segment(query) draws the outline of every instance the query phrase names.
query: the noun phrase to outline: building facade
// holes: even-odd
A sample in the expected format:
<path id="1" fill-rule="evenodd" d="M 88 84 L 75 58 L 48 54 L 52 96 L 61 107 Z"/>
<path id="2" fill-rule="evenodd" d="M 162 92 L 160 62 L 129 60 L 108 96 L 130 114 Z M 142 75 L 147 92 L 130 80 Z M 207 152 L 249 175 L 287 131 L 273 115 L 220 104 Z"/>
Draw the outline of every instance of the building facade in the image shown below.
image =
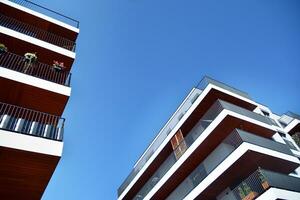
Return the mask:
<path id="1" fill-rule="evenodd" d="M 71 93 L 71 70 L 75 57 L 75 43 L 79 30 L 79 22 L 42 6 L 26 0 L 0 0 L 0 199 L 24 199 L 33 200 L 41 198 L 62 155 L 63 146 L 64 120 L 62 115 Z"/>
<path id="2" fill-rule="evenodd" d="M 277 199 L 300 200 L 300 151 L 299 146 L 300 116 L 290 112 L 280 116 L 274 113 L 267 107 L 252 100 L 248 94 L 225 84 L 205 76 L 200 83 L 191 91 L 139 159 L 131 172 L 118 189 L 118 200 L 138 200 L 142 199 L 160 200 L 164 199 L 171 200 L 191 199 L 208 200 L 250 200 L 254 199 L 265 200 L 273 200 Z"/>

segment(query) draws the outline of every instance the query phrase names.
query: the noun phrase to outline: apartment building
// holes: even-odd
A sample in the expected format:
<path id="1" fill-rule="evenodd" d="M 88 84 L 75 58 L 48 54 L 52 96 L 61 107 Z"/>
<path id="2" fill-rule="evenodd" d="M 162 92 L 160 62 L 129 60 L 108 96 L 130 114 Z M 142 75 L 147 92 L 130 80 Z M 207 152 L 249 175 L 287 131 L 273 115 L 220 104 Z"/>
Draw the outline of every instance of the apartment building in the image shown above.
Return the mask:
<path id="1" fill-rule="evenodd" d="M 79 30 L 79 23 L 75 20 L 33 2 L 25 0 L 0 0 L 0 199 L 27 199 L 32 200 L 41 198 L 62 155 L 64 127 L 65 120 L 62 115 L 71 93 L 71 70 L 75 57 L 75 43 Z"/>
<path id="2" fill-rule="evenodd" d="M 294 200 L 300 200 L 300 151 L 299 147 L 300 121 L 300 116 L 291 112 L 281 115 L 274 114 L 267 106 L 255 102 L 247 93 L 205 76 L 196 87 L 194 87 L 135 164 L 131 172 L 118 189 L 118 200 L 138 200 L 142 199 L 160 200 L 164 199 L 171 200 L 191 199 L 206 200 L 273 200 L 277 199 Z"/>

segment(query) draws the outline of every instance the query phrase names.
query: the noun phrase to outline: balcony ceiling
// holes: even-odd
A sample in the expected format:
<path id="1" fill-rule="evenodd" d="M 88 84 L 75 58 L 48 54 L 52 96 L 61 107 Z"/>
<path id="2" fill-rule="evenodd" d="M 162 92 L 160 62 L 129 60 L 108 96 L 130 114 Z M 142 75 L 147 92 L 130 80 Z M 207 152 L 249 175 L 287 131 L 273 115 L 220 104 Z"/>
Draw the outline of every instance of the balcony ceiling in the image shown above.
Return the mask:
<path id="1" fill-rule="evenodd" d="M 55 34 L 66 38 L 72 41 L 76 41 L 76 39 L 78 35 L 78 33 L 70 30 L 66 28 L 43 19 L 23 11 L 1 3 L 0 6 L 1 9 L 1 13 L 7 16 L 13 17 L 13 18 L 28 24 L 34 25 L 36 27 L 41 29 Z"/>
<path id="2" fill-rule="evenodd" d="M 69 97 L 60 94 L 45 90 L 25 84 L 15 81 L 7 79 L 0 77 L 0 101 L 2 102 L 19 106 L 54 115 L 61 116 L 68 101 Z"/>
<path id="3" fill-rule="evenodd" d="M 58 163 L 60 158 L 58 157 L 24 151 L 13 149 L 8 148 L 0 147 L 0 193 L 1 199 L 11 199 L 34 200 L 39 200 L 42 196 L 47 185 Z"/>
<path id="4" fill-rule="evenodd" d="M 38 60 L 38 61 L 46 64 L 51 65 L 53 64 L 53 60 L 56 60 L 60 62 L 64 62 L 64 66 L 68 69 L 65 70 L 70 71 L 74 60 L 73 58 L 66 56 L 50 50 L 33 44 L 29 42 L 26 42 L 2 33 L 0 33 L 0 42 L 4 44 L 8 49 L 8 51 L 17 54 L 21 56 L 28 52 L 37 52 Z"/>

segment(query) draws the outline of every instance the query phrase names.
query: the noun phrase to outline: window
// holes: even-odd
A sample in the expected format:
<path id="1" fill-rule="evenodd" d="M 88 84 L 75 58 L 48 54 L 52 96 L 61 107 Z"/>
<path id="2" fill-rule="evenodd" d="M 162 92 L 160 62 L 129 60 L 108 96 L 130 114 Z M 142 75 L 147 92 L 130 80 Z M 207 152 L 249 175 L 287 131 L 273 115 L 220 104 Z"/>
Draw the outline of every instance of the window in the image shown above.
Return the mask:
<path id="1" fill-rule="evenodd" d="M 176 134 L 172 137 L 171 142 L 172 148 L 173 148 L 176 159 L 178 160 L 186 150 L 187 148 L 183 135 L 181 131 L 181 129 L 179 129 Z"/>

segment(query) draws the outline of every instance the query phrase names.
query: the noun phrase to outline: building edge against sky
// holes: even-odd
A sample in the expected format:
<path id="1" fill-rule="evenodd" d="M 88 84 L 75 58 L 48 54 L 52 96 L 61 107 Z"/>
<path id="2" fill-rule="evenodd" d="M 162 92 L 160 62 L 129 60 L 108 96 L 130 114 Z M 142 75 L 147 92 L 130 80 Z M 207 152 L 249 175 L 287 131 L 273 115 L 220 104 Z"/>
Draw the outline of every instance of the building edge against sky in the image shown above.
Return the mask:
<path id="1" fill-rule="evenodd" d="M 154 139 L 135 164 L 133 169 L 118 189 L 118 200 L 141 199 L 205 199 L 230 200 L 263 199 L 289 199 L 293 200 L 300 199 L 300 138 L 300 116 L 291 112 L 281 115 L 275 114 L 266 106 L 256 102 L 246 93 L 209 77 L 204 77 L 197 86 L 193 88 L 175 112 Z"/>
<path id="2" fill-rule="evenodd" d="M 32 2 L 23 0 L 0 0 L 0 108 L 0 193 L 1 199 L 28 199 L 32 200 L 41 198 L 62 155 L 64 127 L 65 120 L 62 115 L 71 93 L 71 70 L 75 57 L 76 38 L 79 32 L 79 23 L 75 20 Z"/>

